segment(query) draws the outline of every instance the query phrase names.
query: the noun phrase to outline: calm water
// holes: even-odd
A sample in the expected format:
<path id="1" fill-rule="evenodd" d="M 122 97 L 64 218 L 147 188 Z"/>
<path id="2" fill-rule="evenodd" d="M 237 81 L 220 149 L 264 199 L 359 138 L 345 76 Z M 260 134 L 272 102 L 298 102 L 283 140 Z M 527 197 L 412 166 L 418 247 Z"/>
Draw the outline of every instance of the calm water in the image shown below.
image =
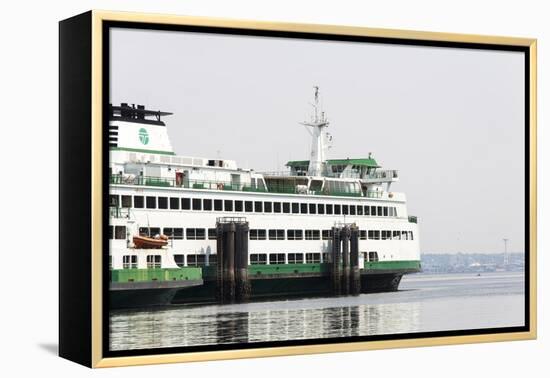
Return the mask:
<path id="1" fill-rule="evenodd" d="M 195 307 L 183 306 L 146 310 L 112 311 L 110 318 L 110 348 L 114 350 L 270 341 L 435 331 L 518 326 L 524 325 L 524 273 L 486 273 L 479 276 L 472 274 L 432 275 L 411 275 L 403 277 L 399 292 L 372 294 L 365 294 L 355 297 L 323 298 L 251 303 L 231 305 L 212 305 Z"/>

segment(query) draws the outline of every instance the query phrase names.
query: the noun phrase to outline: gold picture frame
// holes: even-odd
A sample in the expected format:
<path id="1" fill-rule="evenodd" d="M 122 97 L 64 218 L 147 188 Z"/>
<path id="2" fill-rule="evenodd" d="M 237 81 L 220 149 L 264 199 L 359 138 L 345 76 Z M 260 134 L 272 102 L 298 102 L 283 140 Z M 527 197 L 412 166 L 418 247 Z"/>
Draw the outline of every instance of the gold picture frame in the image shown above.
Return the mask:
<path id="1" fill-rule="evenodd" d="M 60 198 L 67 198 L 60 201 L 60 235 L 74 233 L 76 238 L 85 234 L 88 241 L 81 256 L 75 256 L 69 240 L 60 243 L 60 356 L 91 367 L 107 367 L 290 355 L 474 343 L 535 339 L 537 334 L 536 260 L 537 238 L 537 173 L 536 158 L 537 152 L 536 63 L 537 44 L 536 39 L 372 28 L 363 27 L 252 21 L 168 15 L 101 11 L 94 11 L 60 22 Z M 514 46 L 523 48 L 528 57 L 527 71 L 529 140 L 528 185 L 528 228 L 528 283 L 529 291 L 525 293 L 528 304 L 528 330 L 520 332 L 479 334 L 437 337 L 353 342 L 213 351 L 105 357 L 103 347 L 105 326 L 103 289 L 105 284 L 103 253 L 105 172 L 103 168 L 104 88 L 104 27 L 109 22 L 130 23 L 146 25 L 179 25 L 248 30 L 274 31 L 288 33 L 301 33 L 422 41 L 428 43 L 457 43 L 461 44 Z M 83 154 L 90 153 L 86 158 L 90 164 L 77 185 L 68 183 L 68 177 L 74 167 L 68 157 L 77 152 Z M 83 205 L 85 222 L 75 222 L 68 201 L 89 195 Z M 81 132 L 68 130 L 75 122 L 89 122 L 89 128 L 81 125 Z M 69 146 L 76 138 L 89 148 L 83 151 Z M 69 67 L 70 62 L 80 66 L 80 71 Z M 87 190 L 84 195 L 80 189 Z"/>

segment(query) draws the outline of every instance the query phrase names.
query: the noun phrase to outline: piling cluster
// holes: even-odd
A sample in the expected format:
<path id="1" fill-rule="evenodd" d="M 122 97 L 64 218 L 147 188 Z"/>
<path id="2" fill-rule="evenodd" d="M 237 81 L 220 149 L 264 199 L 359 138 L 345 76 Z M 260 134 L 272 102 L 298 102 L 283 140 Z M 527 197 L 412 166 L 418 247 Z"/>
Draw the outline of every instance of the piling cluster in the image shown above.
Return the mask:
<path id="1" fill-rule="evenodd" d="M 217 243 L 217 278 L 216 295 L 219 302 L 224 303 L 247 302 L 251 297 L 251 285 L 248 273 L 248 261 L 249 225 L 244 218 L 219 218 L 216 223 Z M 361 281 L 359 263 L 359 230 L 355 224 L 332 227 L 332 237 L 330 259 L 330 274 L 334 295 L 358 295 L 361 291 Z"/>
<path id="2" fill-rule="evenodd" d="M 361 292 L 361 286 L 359 262 L 359 252 L 358 248 L 359 232 L 358 228 L 354 225 L 344 225 L 344 226 L 332 228 L 331 265 L 331 276 L 333 287 L 334 295 L 346 295 L 350 294 L 357 295 Z"/>
<path id="3" fill-rule="evenodd" d="M 219 218 L 216 225 L 217 239 L 217 295 L 219 302 L 224 303 L 243 302 L 248 301 L 250 297 L 251 289 L 248 273 L 248 254 L 249 226 L 247 222 L 238 218 Z"/>

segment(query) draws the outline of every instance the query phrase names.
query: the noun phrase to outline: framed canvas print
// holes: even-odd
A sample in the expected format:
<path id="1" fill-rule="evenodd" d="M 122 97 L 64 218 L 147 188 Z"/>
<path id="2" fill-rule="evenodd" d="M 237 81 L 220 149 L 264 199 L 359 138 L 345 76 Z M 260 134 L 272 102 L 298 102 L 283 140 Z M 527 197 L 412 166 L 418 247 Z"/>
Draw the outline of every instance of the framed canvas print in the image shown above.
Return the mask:
<path id="1" fill-rule="evenodd" d="M 98 367 L 526 339 L 536 338 L 536 41 L 532 39 L 376 29 L 359 27 L 278 23 L 93 11 L 60 22 L 60 356 L 87 366 Z"/>

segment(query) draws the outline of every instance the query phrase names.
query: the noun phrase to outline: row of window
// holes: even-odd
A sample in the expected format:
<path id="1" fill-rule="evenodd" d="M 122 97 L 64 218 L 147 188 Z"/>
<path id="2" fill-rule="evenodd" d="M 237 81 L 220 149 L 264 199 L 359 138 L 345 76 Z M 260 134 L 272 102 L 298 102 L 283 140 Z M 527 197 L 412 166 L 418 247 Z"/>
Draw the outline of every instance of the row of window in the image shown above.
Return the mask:
<path id="1" fill-rule="evenodd" d="M 391 230 L 359 230 L 359 240 L 413 240 L 413 231 Z M 296 229 L 288 229 L 286 232 L 286 240 L 332 240 L 332 230 Z M 249 240 L 285 240 L 285 229 L 250 229 Z M 216 228 L 185 228 L 185 236 L 187 240 L 216 240 Z M 109 226 L 109 239 L 126 239 L 126 226 Z M 163 232 L 169 239 L 180 240 L 184 240 L 184 228 L 163 228 Z M 161 227 L 139 227 L 139 234 L 145 236 L 153 237 L 161 234 Z"/>
<path id="2" fill-rule="evenodd" d="M 355 215 L 397 217 L 397 212 L 396 207 L 381 206 L 308 203 L 286 202 L 230 200 L 169 197 L 118 195 L 110 195 L 109 200 L 109 206 L 114 207 L 145 209 L 200 210 L 209 211 L 272 213 L 299 214 Z"/>
<path id="3" fill-rule="evenodd" d="M 217 261 L 217 255 L 209 255 L 208 259 L 208 263 L 207 265 L 206 255 L 202 254 L 187 254 L 187 266 L 197 266 L 216 265 Z M 182 254 L 178 254 L 174 256 L 176 264 L 181 267 L 185 266 L 185 260 L 186 256 Z"/>
<path id="4" fill-rule="evenodd" d="M 359 240 L 413 240 L 413 231 L 388 230 L 359 230 Z M 304 240 L 304 234 L 305 236 L 305 240 L 332 240 L 332 229 L 326 230 L 313 230 L 289 229 L 291 230 L 286 230 L 287 240 Z M 272 230 L 258 229 L 250 229 L 250 240 L 285 240 L 285 230 L 282 229 Z"/>
<path id="5" fill-rule="evenodd" d="M 206 266 L 206 260 L 205 255 L 195 255 L 191 254 L 187 256 L 187 266 Z M 123 255 L 123 269 L 137 269 L 138 267 L 137 255 Z M 161 268 L 161 255 L 147 255 L 146 257 L 147 269 L 157 268 Z M 175 261 L 177 265 L 181 267 L 185 266 L 185 255 L 174 255 Z M 215 265 L 217 260 L 216 259 L 216 255 L 209 255 L 209 265 Z"/>
<path id="6" fill-rule="evenodd" d="M 250 256 L 250 265 L 266 265 L 269 260 L 269 265 L 286 264 L 304 264 L 304 254 L 305 256 L 305 263 L 308 264 L 312 263 L 329 262 L 330 260 L 330 253 L 289 253 L 285 255 L 284 253 L 272 253 L 268 254 L 264 253 L 252 253 Z M 370 252 L 361 252 L 365 261 L 375 262 L 378 261 L 378 254 L 375 250 Z"/>
<path id="7" fill-rule="evenodd" d="M 137 269 L 138 267 L 137 255 L 123 255 L 123 269 Z M 147 268 L 150 269 L 157 268 L 161 268 L 161 255 L 146 255 Z"/>
<path id="8" fill-rule="evenodd" d="M 251 253 L 250 256 L 250 265 L 266 265 L 269 260 L 269 265 L 286 264 L 304 264 L 304 253 L 289 253 L 285 255 L 284 253 L 272 253 L 268 254 L 264 253 Z M 321 253 L 305 253 L 305 263 L 321 263 Z M 327 262 L 329 258 L 328 253 L 323 253 L 323 261 Z"/>
<path id="9" fill-rule="evenodd" d="M 330 253 L 290 253 L 286 254 L 282 253 L 252 253 L 250 256 L 250 265 L 257 265 L 269 265 L 292 264 L 306 264 L 326 262 L 330 261 Z M 208 255 L 208 264 L 205 254 L 190 254 L 186 255 L 180 254 L 175 254 L 174 259 L 176 264 L 183 268 L 187 259 L 187 266 L 198 266 L 215 265 L 217 261 L 217 255 Z M 123 255 L 123 269 L 138 269 L 137 255 Z M 161 268 L 161 255 L 146 255 L 147 268 Z M 378 261 L 378 254 L 375 250 L 370 252 L 361 252 L 365 261 L 373 262 Z"/>

